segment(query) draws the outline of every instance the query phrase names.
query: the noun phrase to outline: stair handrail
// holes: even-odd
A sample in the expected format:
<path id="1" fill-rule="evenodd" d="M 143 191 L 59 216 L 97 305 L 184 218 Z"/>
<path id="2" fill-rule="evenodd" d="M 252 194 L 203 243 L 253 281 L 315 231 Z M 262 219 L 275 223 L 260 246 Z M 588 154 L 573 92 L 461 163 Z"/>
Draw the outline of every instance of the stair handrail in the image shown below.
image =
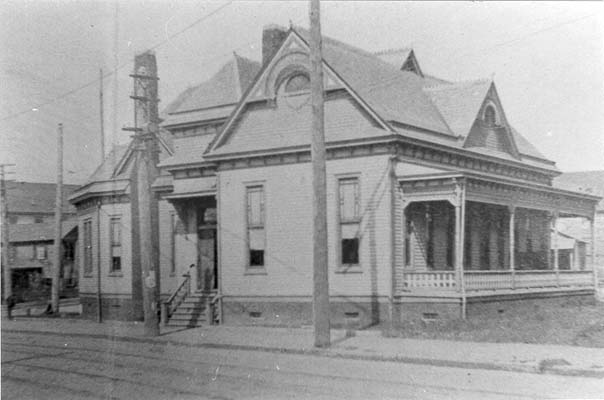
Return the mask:
<path id="1" fill-rule="evenodd" d="M 162 303 L 161 317 L 163 325 L 167 324 L 168 320 L 176 309 L 184 300 L 191 292 L 191 269 L 197 265 L 195 264 L 191 264 L 188 269 L 186 273 L 182 275 L 185 278 L 167 300 Z"/>
<path id="2" fill-rule="evenodd" d="M 221 313 L 222 307 L 222 297 L 223 297 L 221 293 L 217 293 L 212 296 L 210 301 L 211 315 L 211 323 L 213 324 L 216 319 L 219 324 L 221 323 L 222 317 L 222 311 Z M 214 311 L 217 310 L 217 312 L 215 316 Z M 215 304 L 218 303 L 218 305 Z"/>

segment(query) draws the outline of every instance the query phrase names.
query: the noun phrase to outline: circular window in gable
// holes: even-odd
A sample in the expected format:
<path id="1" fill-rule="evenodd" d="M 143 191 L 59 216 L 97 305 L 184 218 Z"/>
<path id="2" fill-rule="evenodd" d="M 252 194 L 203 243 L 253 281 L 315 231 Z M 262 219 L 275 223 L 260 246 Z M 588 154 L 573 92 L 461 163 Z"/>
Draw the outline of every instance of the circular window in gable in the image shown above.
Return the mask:
<path id="1" fill-rule="evenodd" d="M 305 74 L 301 73 L 297 73 L 288 78 L 285 84 L 284 89 L 285 93 L 292 93 L 304 91 L 310 91 L 310 82 L 309 77 Z"/>

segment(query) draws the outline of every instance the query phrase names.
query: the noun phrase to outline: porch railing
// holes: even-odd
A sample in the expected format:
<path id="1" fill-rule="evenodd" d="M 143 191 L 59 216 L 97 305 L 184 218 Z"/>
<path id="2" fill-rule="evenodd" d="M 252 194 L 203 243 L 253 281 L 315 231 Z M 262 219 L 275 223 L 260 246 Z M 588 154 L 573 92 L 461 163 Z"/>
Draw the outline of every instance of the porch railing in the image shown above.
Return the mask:
<path id="1" fill-rule="evenodd" d="M 554 271 L 550 270 L 512 271 L 464 271 L 465 287 L 467 291 L 493 290 L 510 289 L 528 289 L 578 287 L 588 288 L 593 287 L 593 276 L 592 271 L 559 271 L 558 274 Z"/>
<path id="2" fill-rule="evenodd" d="M 519 270 L 515 271 L 505 270 L 497 270 L 493 271 L 464 271 L 465 291 L 472 291 L 527 289 L 564 288 L 593 288 L 593 276 L 592 271 L 573 271 L 563 270 L 558 272 L 551 270 Z M 423 272 L 403 272 L 398 288 L 403 291 L 409 291 L 426 289 L 441 290 L 457 290 L 455 271 L 425 271 Z"/>
<path id="3" fill-rule="evenodd" d="M 449 289 L 453 289 L 456 287 L 455 276 L 455 272 L 451 271 L 431 271 L 429 272 L 405 272 L 403 275 L 402 290 L 407 290 L 415 288 L 428 288 Z"/>
<path id="4" fill-rule="evenodd" d="M 183 274 L 183 280 L 176 289 L 166 301 L 161 304 L 161 319 L 163 326 L 167 325 L 169 319 L 181 303 L 190 295 L 191 291 L 191 269 L 195 267 L 195 264 L 191 264 L 189 268 L 185 274 Z"/>

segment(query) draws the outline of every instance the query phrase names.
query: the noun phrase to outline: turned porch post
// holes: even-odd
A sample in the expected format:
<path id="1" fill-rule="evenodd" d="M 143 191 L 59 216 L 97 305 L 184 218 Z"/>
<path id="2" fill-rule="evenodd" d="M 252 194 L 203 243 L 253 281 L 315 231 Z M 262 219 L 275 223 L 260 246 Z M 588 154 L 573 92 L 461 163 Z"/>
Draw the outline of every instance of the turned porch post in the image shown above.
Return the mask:
<path id="1" fill-rule="evenodd" d="M 509 232 L 509 265 L 511 273 L 512 281 L 512 289 L 515 289 L 515 212 L 516 208 L 515 205 L 508 205 L 509 215 L 509 222 L 508 226 Z"/>
<path id="2" fill-rule="evenodd" d="M 464 246 L 465 214 L 465 192 L 463 184 L 456 181 L 455 194 L 455 266 L 458 288 L 461 295 L 461 313 L 462 319 L 466 320 L 466 303 L 465 284 L 463 262 L 464 258 L 463 254 Z"/>
<path id="3" fill-rule="evenodd" d="M 598 281 L 596 261 L 596 246 L 595 223 L 595 218 L 596 216 L 594 212 L 590 220 L 590 236 L 591 244 L 590 242 L 591 257 L 590 261 L 592 269 L 593 278 L 594 284 L 594 291 L 597 299 L 598 297 Z"/>
<path id="4" fill-rule="evenodd" d="M 558 211 L 556 210 L 552 215 L 552 224 L 554 232 L 554 269 L 556 277 L 556 285 L 559 286 L 559 262 L 558 239 L 558 231 L 557 227 Z"/>

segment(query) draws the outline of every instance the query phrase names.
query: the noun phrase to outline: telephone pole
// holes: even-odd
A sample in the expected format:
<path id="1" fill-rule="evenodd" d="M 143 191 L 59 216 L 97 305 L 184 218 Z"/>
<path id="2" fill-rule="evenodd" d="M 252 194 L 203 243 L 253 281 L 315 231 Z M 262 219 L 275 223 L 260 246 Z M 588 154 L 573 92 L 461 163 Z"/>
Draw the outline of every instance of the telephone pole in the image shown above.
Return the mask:
<path id="1" fill-rule="evenodd" d="M 59 297 L 62 263 L 62 202 L 63 198 L 62 193 L 63 169 L 63 125 L 59 122 L 57 133 L 57 173 L 56 192 L 55 213 L 54 250 L 53 269 L 51 293 L 51 307 L 54 314 L 59 314 Z"/>
<path id="2" fill-rule="evenodd" d="M 330 343 L 328 264 L 326 201 L 326 157 L 324 127 L 324 99 L 321 38 L 320 19 L 320 5 L 319 0 L 310 0 L 310 56 L 311 74 L 310 79 L 312 111 L 312 140 L 311 149 L 313 185 L 313 310 L 314 336 L 314 347 L 328 347 Z"/>
<path id="3" fill-rule="evenodd" d="M 99 91 L 100 113 L 100 148 L 101 154 L 100 163 L 102 163 L 105 157 L 105 145 L 104 122 L 104 112 L 103 89 L 103 71 L 104 70 L 100 69 L 100 84 Z"/>
<path id="4" fill-rule="evenodd" d="M 145 336 L 159 336 L 158 304 L 159 294 L 159 230 L 158 226 L 159 214 L 157 196 L 151 191 L 151 185 L 158 175 L 157 166 L 159 158 L 158 136 L 159 132 L 157 68 L 155 54 L 149 51 L 136 56 L 134 73 L 130 75 L 134 80 L 134 92 L 131 97 L 134 101 L 134 128 L 123 128 L 134 133 L 135 161 L 133 175 L 133 203 L 137 207 L 138 221 L 134 219 L 132 223 L 137 225 L 135 230 L 138 238 L 138 263 L 140 263 L 140 278 L 141 278 Z"/>
<path id="5" fill-rule="evenodd" d="M 0 200 L 2 208 L 2 213 L 1 217 L 2 221 L 2 256 L 3 284 L 4 282 L 2 300 L 3 304 L 7 304 L 7 300 L 12 294 L 12 272 L 10 266 L 10 244 L 9 235 L 8 212 L 7 192 L 6 183 L 6 174 L 11 173 L 5 170 L 5 167 L 13 166 L 16 164 L 0 164 Z"/>

